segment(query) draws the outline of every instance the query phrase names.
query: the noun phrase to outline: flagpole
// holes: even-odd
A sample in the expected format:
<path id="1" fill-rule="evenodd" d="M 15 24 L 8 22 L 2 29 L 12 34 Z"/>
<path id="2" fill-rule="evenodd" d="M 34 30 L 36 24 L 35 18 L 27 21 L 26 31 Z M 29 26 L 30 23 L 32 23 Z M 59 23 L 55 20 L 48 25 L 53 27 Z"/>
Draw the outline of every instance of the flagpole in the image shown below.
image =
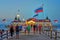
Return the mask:
<path id="1" fill-rule="evenodd" d="M 43 18 L 45 18 L 44 9 L 43 10 Z M 44 5 L 45 4 L 42 4 L 42 8 Z"/>
<path id="2" fill-rule="evenodd" d="M 42 13 L 43 13 L 43 20 L 45 18 L 44 9 Z M 44 4 L 42 4 L 41 6 L 43 9 Z"/>
<path id="3" fill-rule="evenodd" d="M 45 23 L 43 21 L 43 26 L 42 30 L 44 34 L 44 29 Z M 43 20 L 45 20 L 44 8 L 42 14 L 43 12 Z M 43 8 L 44 4 L 43 3 L 41 7 Z"/>
<path id="4" fill-rule="evenodd" d="M 43 12 L 43 18 L 45 19 L 44 9 Z"/>
<path id="5" fill-rule="evenodd" d="M 44 0 L 41 1 L 42 3 L 41 7 L 45 6 L 44 5 Z M 44 9 L 43 11 L 43 18 L 45 18 Z"/>

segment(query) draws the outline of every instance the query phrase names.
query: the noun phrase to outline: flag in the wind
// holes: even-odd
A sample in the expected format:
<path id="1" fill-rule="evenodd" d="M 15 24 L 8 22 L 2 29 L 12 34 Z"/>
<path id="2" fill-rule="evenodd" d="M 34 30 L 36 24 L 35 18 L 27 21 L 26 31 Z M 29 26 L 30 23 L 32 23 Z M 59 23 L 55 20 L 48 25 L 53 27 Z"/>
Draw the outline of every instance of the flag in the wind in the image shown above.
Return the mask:
<path id="1" fill-rule="evenodd" d="M 34 17 L 38 16 L 38 14 L 36 14 L 32 17 Z"/>
<path id="2" fill-rule="evenodd" d="M 35 12 L 37 14 L 41 12 L 43 12 L 43 7 L 39 7 L 41 8 L 36 9 Z"/>
<path id="3" fill-rule="evenodd" d="M 6 21 L 6 19 L 1 20 L 4 21 Z"/>
<path id="4" fill-rule="evenodd" d="M 40 7 L 35 10 L 35 14 L 36 13 L 33 17 L 35 17 L 39 15 L 38 13 L 43 12 L 43 5 L 44 5 L 43 3 Z"/>
<path id="5" fill-rule="evenodd" d="M 54 20 L 55 23 L 59 22 L 57 21 L 59 20 Z"/>

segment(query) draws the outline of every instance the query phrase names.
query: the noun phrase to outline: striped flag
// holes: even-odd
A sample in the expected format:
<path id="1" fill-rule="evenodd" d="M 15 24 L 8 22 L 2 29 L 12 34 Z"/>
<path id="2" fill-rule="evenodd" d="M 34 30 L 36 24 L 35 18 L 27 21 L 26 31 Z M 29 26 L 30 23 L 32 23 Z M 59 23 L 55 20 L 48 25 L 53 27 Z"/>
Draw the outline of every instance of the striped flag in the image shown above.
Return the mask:
<path id="1" fill-rule="evenodd" d="M 37 14 L 41 12 L 43 12 L 43 7 L 39 7 L 41 8 L 36 9 L 35 12 Z"/>
<path id="2" fill-rule="evenodd" d="M 38 14 L 36 14 L 32 17 L 34 17 L 38 16 Z"/>
<path id="3" fill-rule="evenodd" d="M 55 23 L 59 22 L 57 21 L 59 20 L 54 20 Z"/>
<path id="4" fill-rule="evenodd" d="M 1 20 L 4 21 L 6 21 L 6 19 Z"/>
<path id="5" fill-rule="evenodd" d="M 44 4 L 43 3 L 40 7 L 35 10 L 36 15 L 37 14 L 41 12 L 43 12 L 43 8 Z"/>

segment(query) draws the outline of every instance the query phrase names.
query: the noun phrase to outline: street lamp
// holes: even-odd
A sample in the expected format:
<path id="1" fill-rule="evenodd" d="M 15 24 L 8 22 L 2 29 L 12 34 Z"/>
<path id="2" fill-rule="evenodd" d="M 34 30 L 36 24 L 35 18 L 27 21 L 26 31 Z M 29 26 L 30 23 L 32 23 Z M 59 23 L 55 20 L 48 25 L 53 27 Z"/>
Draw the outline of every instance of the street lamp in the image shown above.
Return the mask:
<path id="1" fill-rule="evenodd" d="M 17 19 L 21 18 L 20 17 L 19 13 L 18 15 L 17 13 Z"/>
<path id="2" fill-rule="evenodd" d="M 19 18 L 21 16 L 17 14 L 17 18 Z"/>
<path id="3" fill-rule="evenodd" d="M 17 19 L 19 22 L 20 19 L 20 15 L 18 13 L 17 15 Z"/>

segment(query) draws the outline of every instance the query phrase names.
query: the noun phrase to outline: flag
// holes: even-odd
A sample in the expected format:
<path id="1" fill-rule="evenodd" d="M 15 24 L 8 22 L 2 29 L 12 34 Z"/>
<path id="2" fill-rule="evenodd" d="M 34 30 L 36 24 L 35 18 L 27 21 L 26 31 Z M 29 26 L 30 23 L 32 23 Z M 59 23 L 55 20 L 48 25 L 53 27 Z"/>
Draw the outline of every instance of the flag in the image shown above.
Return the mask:
<path id="1" fill-rule="evenodd" d="M 54 20 L 55 23 L 59 22 L 57 21 L 59 20 Z"/>
<path id="2" fill-rule="evenodd" d="M 6 19 L 1 20 L 4 21 L 6 21 Z"/>
<path id="3" fill-rule="evenodd" d="M 43 7 L 39 7 L 41 8 L 36 9 L 35 12 L 37 14 L 41 12 L 43 12 Z"/>
<path id="4" fill-rule="evenodd" d="M 38 16 L 38 14 L 36 14 L 32 17 L 34 17 Z"/>

